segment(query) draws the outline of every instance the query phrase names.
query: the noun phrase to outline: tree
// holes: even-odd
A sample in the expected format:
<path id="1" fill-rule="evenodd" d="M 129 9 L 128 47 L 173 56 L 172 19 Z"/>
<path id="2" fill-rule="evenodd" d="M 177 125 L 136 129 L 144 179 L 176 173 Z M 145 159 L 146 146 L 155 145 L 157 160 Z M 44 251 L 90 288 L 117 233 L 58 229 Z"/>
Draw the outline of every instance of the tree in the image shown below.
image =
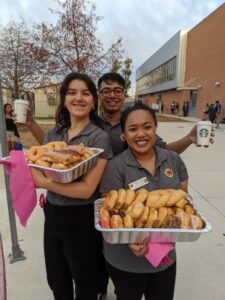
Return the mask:
<path id="1" fill-rule="evenodd" d="M 25 22 L 21 18 L 18 23 L 12 22 L 0 30 L 0 65 L 2 86 L 10 90 L 14 99 L 22 96 L 27 92 L 33 89 L 36 85 L 42 81 L 46 72 L 47 53 L 41 48 L 35 46 L 31 31 L 27 29 Z"/>
<path id="2" fill-rule="evenodd" d="M 102 71 L 111 65 L 113 60 L 122 58 L 122 40 L 118 39 L 107 51 L 104 51 L 102 42 L 96 37 L 97 24 L 103 18 L 96 15 L 95 10 L 96 10 L 95 5 L 91 5 L 89 1 L 85 0 L 56 0 L 59 6 L 59 10 L 50 10 L 59 17 L 55 25 L 43 23 L 36 25 L 37 30 L 36 35 L 36 39 L 44 48 L 48 54 L 49 58 L 54 66 L 54 70 L 57 78 L 64 77 L 68 72 L 73 71 L 85 72 L 90 75 L 93 79 L 97 79 L 101 75 Z"/>
<path id="3" fill-rule="evenodd" d="M 125 80 L 125 93 L 127 97 L 128 95 L 128 91 L 131 86 L 131 82 L 130 77 L 132 73 L 132 64 L 133 62 L 131 58 L 127 57 L 124 61 L 120 60 L 114 60 L 112 64 L 111 72 L 120 72 L 123 76 Z"/>

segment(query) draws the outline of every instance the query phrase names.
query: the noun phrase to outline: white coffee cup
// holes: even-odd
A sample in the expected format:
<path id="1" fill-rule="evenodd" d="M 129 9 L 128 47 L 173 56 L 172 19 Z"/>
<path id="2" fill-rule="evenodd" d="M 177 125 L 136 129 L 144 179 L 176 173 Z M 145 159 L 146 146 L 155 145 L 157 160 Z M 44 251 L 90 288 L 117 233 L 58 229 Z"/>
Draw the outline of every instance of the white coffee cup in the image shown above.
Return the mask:
<path id="1" fill-rule="evenodd" d="M 212 129 L 212 122 L 208 121 L 199 121 L 197 124 L 197 145 L 200 146 L 209 146 L 211 133 Z"/>
<path id="2" fill-rule="evenodd" d="M 14 108 L 16 115 L 16 122 L 21 123 L 26 123 L 27 117 L 27 109 L 29 105 L 29 101 L 20 99 L 16 99 L 14 102 Z"/>

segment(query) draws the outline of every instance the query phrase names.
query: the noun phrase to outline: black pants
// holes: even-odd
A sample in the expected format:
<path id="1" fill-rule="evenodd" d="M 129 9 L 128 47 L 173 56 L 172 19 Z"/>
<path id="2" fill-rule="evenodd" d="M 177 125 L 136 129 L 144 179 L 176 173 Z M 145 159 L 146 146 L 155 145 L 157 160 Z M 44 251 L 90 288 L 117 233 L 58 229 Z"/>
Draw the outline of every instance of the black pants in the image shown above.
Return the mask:
<path id="1" fill-rule="evenodd" d="M 46 263 L 47 278 L 49 285 L 53 292 L 55 300 L 74 300 L 74 287 L 73 283 L 75 283 L 76 300 L 97 300 L 97 268 L 99 257 L 99 242 L 101 235 L 94 227 L 94 212 L 93 205 L 89 205 L 68 207 L 58 207 L 47 202 L 44 209 L 45 215 L 44 240 L 45 261 Z"/>
<path id="2" fill-rule="evenodd" d="M 106 262 L 103 253 L 103 241 L 102 234 L 100 240 L 99 244 L 100 248 L 99 249 L 99 255 L 98 272 L 98 293 L 102 293 L 103 294 L 107 292 L 107 288 L 109 279 L 108 269 L 107 271 Z"/>
<path id="3" fill-rule="evenodd" d="M 155 273 L 131 273 L 120 270 L 107 263 L 107 267 L 109 272 L 110 277 L 114 283 L 117 300 L 123 300 L 127 299 L 132 300 L 141 300 L 144 294 L 146 300 L 171 300 L 173 299 L 175 283 L 176 273 L 176 263 L 175 263 L 165 270 Z"/>

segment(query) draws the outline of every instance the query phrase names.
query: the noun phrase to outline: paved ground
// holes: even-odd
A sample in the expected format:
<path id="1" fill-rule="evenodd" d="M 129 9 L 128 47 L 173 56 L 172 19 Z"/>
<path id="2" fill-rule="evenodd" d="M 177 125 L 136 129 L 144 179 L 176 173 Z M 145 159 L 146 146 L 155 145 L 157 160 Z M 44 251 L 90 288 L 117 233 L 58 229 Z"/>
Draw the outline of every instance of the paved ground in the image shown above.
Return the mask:
<path id="1" fill-rule="evenodd" d="M 225 127 L 216 131 L 216 142 L 207 149 L 191 146 L 182 156 L 188 168 L 190 177 L 190 187 L 189 191 L 200 209 L 212 224 L 213 230 L 209 233 L 202 235 L 198 241 L 189 243 L 177 243 L 178 265 L 175 300 L 225 300 L 225 291 L 224 287 L 225 277 L 225 203 L 224 199 L 225 191 Z M 49 300 L 53 299 L 46 282 L 44 265 L 42 241 L 43 221 L 43 216 L 42 211 L 38 206 L 34 211 L 28 223 L 27 228 L 23 228 L 17 223 L 19 244 L 27 259 L 10 264 L 7 256 L 11 251 L 11 240 L 6 199 L 2 174 L 0 174 L 1 205 L 0 206 L 0 229 L 2 236 L 5 256 L 7 280 L 8 300 L 21 300 L 28 299 Z M 167 142 L 175 140 L 183 136 L 190 130 L 193 125 L 192 123 L 160 123 L 158 127 L 158 132 Z M 114 300 L 113 288 L 111 283 L 107 300 Z"/>

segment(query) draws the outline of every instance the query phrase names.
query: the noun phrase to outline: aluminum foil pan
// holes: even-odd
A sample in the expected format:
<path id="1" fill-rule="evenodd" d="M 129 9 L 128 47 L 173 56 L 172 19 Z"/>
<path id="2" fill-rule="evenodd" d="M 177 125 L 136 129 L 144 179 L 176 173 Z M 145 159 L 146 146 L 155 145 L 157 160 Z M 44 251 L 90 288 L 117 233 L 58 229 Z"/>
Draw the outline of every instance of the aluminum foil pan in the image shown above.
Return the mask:
<path id="1" fill-rule="evenodd" d="M 100 226 L 99 221 L 99 212 L 102 205 L 103 199 L 99 199 L 95 201 L 95 228 L 102 232 L 104 240 L 108 243 L 115 244 L 139 243 L 143 242 L 145 238 L 149 238 L 151 242 L 163 243 L 168 242 L 193 242 L 200 238 L 201 234 L 209 232 L 212 230 L 212 226 L 203 215 L 193 204 L 191 196 L 189 200 L 190 201 L 201 217 L 205 223 L 205 227 L 201 230 L 197 229 L 188 229 L 154 228 L 132 228 L 110 229 L 104 228 Z"/>
<path id="2" fill-rule="evenodd" d="M 96 165 L 99 155 L 105 150 L 98 148 L 88 148 L 95 152 L 95 155 L 77 164 L 71 168 L 63 170 L 55 169 L 48 167 L 41 166 L 33 164 L 29 164 L 30 167 L 33 167 L 42 170 L 47 177 L 56 182 L 66 183 L 74 181 L 76 179 L 84 174 Z"/>

